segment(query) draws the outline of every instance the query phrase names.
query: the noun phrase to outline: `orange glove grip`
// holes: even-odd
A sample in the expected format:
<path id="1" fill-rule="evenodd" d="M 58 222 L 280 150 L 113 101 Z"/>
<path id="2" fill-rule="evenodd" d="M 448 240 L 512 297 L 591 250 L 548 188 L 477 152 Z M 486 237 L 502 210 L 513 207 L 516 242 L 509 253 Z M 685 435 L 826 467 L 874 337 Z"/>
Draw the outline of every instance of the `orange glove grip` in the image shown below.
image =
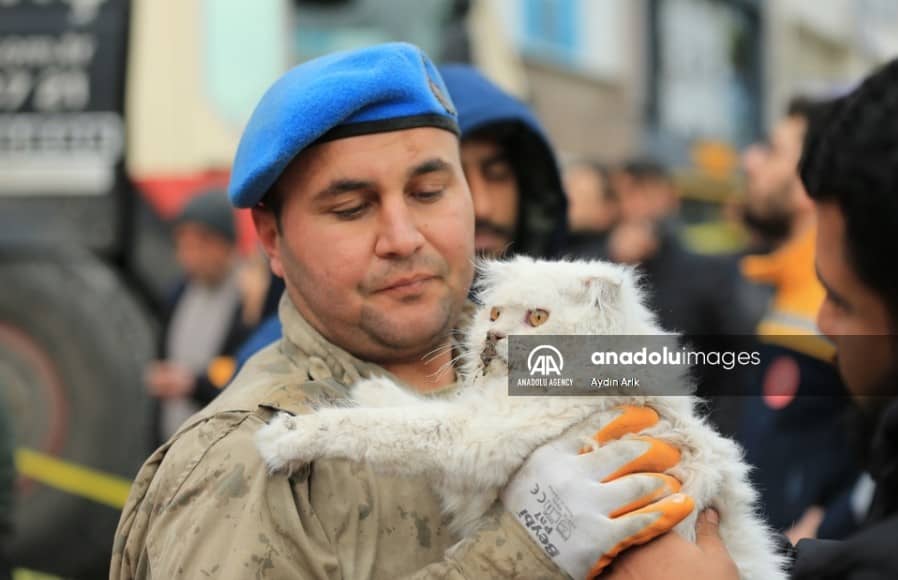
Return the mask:
<path id="1" fill-rule="evenodd" d="M 588 578 L 592 579 L 599 575 L 620 553 L 628 548 L 646 543 L 670 531 L 690 514 L 695 507 L 692 498 L 683 494 L 674 494 L 622 517 L 638 517 L 650 514 L 657 514 L 657 519 L 639 532 L 616 545 L 602 556 L 590 571 Z"/>

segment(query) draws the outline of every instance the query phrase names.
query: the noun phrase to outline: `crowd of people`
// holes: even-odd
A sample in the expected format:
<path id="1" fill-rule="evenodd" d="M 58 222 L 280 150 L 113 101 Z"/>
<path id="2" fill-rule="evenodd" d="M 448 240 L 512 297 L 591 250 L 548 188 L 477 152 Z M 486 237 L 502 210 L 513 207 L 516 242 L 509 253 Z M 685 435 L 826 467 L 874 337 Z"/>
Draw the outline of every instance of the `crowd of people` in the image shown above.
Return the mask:
<path id="1" fill-rule="evenodd" d="M 739 214 L 750 242 L 738 255 L 704 255 L 684 243 L 677 179 L 662 162 L 643 157 L 618 162 L 578 159 L 563 167 L 535 113 L 469 65 L 436 65 L 410 44 L 388 44 L 315 59 L 288 72 L 263 97 L 242 136 L 228 192 L 214 190 L 190 200 L 173 224 L 176 255 L 185 277 L 172 294 L 156 360 L 144 375 L 147 391 L 158 403 L 153 439 L 158 446 L 137 476 L 116 537 L 110 578 L 242 578 L 264 569 L 269 577 L 473 578 L 562 578 L 585 563 L 543 551 L 514 516 L 497 503 L 478 532 L 459 543 L 442 524 L 441 508 L 425 480 L 391 478 L 356 463 L 320 461 L 295 474 L 269 473 L 255 449 L 254 433 L 279 410 L 297 415 L 345 397 L 358 379 L 386 371 L 419 393 L 447 397 L 456 383 L 449 345 L 471 298 L 474 256 L 600 259 L 636 266 L 660 323 L 699 350 L 731 350 L 749 341 L 761 354 L 761 365 L 739 374 L 706 368 L 695 378 L 713 424 L 744 447 L 767 522 L 782 533 L 793 579 L 874 579 L 898 576 L 898 379 L 895 360 L 898 282 L 890 266 L 898 227 L 898 60 L 876 71 L 851 94 L 832 99 L 795 98 L 763 142 L 750 146 L 741 157 L 746 187 Z M 712 510 L 701 515 L 697 544 L 667 533 L 676 522 L 635 539 L 593 521 L 576 531 L 585 538 L 605 538 L 583 554 L 589 564 L 615 556 L 614 546 L 651 542 L 625 551 L 602 576 L 613 580 L 704 577 L 722 580 L 740 577 L 715 532 L 719 516 Z M 251 209 L 261 249 L 248 265 L 239 264 L 232 207 Z M 11 446 L 0 414 L 0 539 L 7 528 L 11 468 L 2 451 Z M 537 452 L 527 461 L 530 471 L 551 470 L 553 463 Z M 568 485 L 569 504 L 583 499 Z"/>

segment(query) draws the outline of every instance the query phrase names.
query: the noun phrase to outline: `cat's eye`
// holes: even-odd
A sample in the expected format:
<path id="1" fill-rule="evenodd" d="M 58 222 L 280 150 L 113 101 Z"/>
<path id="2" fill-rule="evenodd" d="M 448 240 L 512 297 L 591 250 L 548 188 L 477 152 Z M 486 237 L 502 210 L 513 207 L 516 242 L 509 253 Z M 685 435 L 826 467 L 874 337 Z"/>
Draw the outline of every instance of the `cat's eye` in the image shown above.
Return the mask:
<path id="1" fill-rule="evenodd" d="M 494 307 L 491 309 L 490 316 L 490 320 L 492 321 L 496 321 L 499 317 L 501 313 L 501 311 L 499 307 Z"/>
<path id="2" fill-rule="evenodd" d="M 546 322 L 549 316 L 549 312 L 543 309 L 535 309 L 528 311 L 528 321 L 529 325 L 536 327 L 541 325 Z"/>

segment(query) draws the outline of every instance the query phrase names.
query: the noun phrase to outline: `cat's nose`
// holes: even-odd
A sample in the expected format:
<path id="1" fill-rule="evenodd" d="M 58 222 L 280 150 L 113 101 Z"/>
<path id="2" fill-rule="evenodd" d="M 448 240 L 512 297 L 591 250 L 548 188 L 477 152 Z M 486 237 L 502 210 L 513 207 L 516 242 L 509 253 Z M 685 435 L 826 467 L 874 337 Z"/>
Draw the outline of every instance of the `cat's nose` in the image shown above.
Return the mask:
<path id="1" fill-rule="evenodd" d="M 489 331 L 487 334 L 487 341 L 495 343 L 497 342 L 506 336 L 505 333 L 500 332 L 496 331 Z"/>

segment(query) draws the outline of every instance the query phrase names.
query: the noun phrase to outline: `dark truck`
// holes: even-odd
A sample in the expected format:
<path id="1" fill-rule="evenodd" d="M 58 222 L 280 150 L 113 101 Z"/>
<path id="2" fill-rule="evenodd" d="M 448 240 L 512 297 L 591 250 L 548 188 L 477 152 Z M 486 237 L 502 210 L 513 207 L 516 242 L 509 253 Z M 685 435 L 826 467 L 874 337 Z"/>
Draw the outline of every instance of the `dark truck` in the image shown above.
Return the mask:
<path id="1" fill-rule="evenodd" d="M 470 0 L 279 0 L 271 3 L 168 0 L 0 0 L 0 404 L 6 405 L 16 426 L 18 482 L 12 557 L 17 566 L 70 578 L 106 578 L 118 517 L 127 496 L 130 480 L 149 453 L 150 405 L 141 380 L 145 366 L 156 354 L 160 313 L 177 274 L 163 218 L 170 218 L 187 198 L 207 188 L 224 186 L 242 125 L 261 92 L 288 65 L 332 50 L 393 39 L 417 42 L 440 60 L 469 59 L 466 21 Z M 252 229 L 245 211 L 240 217 L 241 231 Z"/>
<path id="2" fill-rule="evenodd" d="M 124 116 L 125 71 L 129 32 L 129 2 L 118 0 L 7 0 L 0 3 L 0 404 L 7 405 L 15 427 L 19 476 L 11 553 L 15 565 L 72 577 L 106 577 L 112 537 L 129 480 L 148 453 L 148 402 L 142 387 L 143 366 L 154 356 L 156 323 L 151 312 L 159 297 L 157 280 L 167 277 L 136 251 L 138 240 L 152 220 L 125 174 L 126 138 Z"/>

